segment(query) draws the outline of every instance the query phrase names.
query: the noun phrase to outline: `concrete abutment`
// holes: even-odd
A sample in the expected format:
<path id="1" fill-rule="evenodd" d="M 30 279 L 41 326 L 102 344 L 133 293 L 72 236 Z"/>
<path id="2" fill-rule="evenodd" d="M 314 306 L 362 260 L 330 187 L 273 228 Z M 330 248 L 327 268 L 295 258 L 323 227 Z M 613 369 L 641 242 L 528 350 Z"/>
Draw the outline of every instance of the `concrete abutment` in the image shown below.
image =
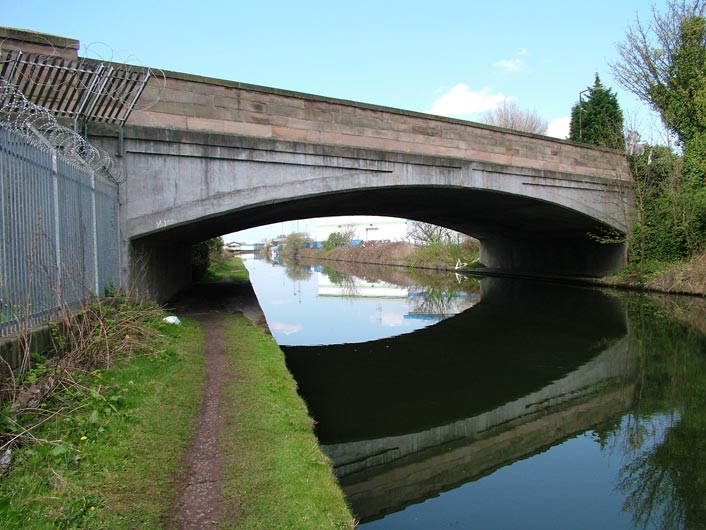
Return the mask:
<path id="1" fill-rule="evenodd" d="M 626 265 L 627 257 L 626 244 L 595 241 L 588 238 L 578 239 L 562 239 L 545 241 L 498 238 L 481 240 L 480 259 L 484 266 L 492 270 L 505 273 L 519 275 L 580 277 L 601 277 L 619 272 Z"/>

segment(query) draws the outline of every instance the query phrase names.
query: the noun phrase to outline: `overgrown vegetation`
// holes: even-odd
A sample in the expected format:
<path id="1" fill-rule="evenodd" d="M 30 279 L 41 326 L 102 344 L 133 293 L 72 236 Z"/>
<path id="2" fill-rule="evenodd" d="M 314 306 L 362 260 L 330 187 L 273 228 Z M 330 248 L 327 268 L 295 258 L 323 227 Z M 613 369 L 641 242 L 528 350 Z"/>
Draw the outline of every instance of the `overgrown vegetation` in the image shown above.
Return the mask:
<path id="1" fill-rule="evenodd" d="M 237 257 L 233 257 L 225 255 L 217 264 L 212 264 L 208 273 L 207 281 L 217 282 L 220 281 L 232 281 L 238 283 L 244 282 L 248 280 L 248 272 L 241 259 Z"/>
<path id="2" fill-rule="evenodd" d="M 287 235 L 280 247 L 280 255 L 283 257 L 296 258 L 300 250 L 304 248 L 304 243 L 312 241 L 308 234 L 301 232 L 294 232 Z"/>
<path id="3" fill-rule="evenodd" d="M 636 95 L 658 113 L 671 136 L 666 145 L 638 145 L 639 134 L 628 130 L 628 152 L 635 183 L 637 214 L 634 233 L 628 235 L 630 265 L 626 272 L 642 284 L 649 282 L 665 270 L 671 270 L 671 279 L 695 267 L 696 281 L 685 276 L 687 285 L 670 285 L 677 290 L 691 292 L 698 283 L 699 269 L 706 246 L 706 0 L 679 1 L 669 0 L 663 13 L 653 7 L 651 23 L 643 24 L 638 17 L 634 25 L 628 29 L 625 41 L 618 45 L 619 60 L 610 65 L 615 76 L 623 87 Z M 571 139 L 619 149 L 624 147 L 622 115 L 614 94 L 603 86 L 597 75 L 593 87 L 586 90 L 588 96 L 572 108 Z"/>
<path id="4" fill-rule="evenodd" d="M 192 279 L 196 281 L 206 280 L 214 269 L 216 270 L 224 264 L 227 259 L 224 249 L 223 238 L 217 237 L 196 244 L 192 246 L 191 253 Z"/>
<path id="5" fill-rule="evenodd" d="M 467 269 L 479 267 L 480 263 L 478 259 L 479 253 L 478 241 L 469 238 L 464 238 L 457 241 L 450 240 L 433 242 L 427 245 L 419 246 L 409 260 L 410 264 L 413 268 L 423 267 L 428 268 L 463 269 Z"/>
<path id="6" fill-rule="evenodd" d="M 173 499 L 173 480 L 184 450 L 193 433 L 194 421 L 199 409 L 203 376 L 203 339 L 199 328 L 187 322 L 175 327 L 162 321 L 163 313 L 157 306 L 130 301 L 122 294 L 109 299 L 95 301 L 54 328 L 55 353 L 51 358 L 35 357 L 27 369 L 4 376 L 0 421 L 2 445 L 0 451 L 6 462 L 0 482 L 0 528 L 158 528 Z"/>

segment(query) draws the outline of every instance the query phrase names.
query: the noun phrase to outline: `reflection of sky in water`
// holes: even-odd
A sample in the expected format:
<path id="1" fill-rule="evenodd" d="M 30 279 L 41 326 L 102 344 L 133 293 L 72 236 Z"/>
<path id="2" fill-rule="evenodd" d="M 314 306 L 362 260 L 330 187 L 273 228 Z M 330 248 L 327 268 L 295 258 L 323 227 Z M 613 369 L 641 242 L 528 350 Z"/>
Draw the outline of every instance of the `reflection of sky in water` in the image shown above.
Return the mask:
<path id="1" fill-rule="evenodd" d="M 249 260 L 245 262 L 249 272 L 251 281 L 266 317 L 272 334 L 280 345 L 307 345 L 363 342 L 411 332 L 437 322 L 440 318 L 409 318 L 414 309 L 414 301 L 407 297 L 405 289 L 364 282 L 353 287 L 339 287 L 331 284 L 323 273 L 313 271 L 308 279 L 294 281 L 287 277 L 285 267 L 275 267 L 260 260 Z"/>

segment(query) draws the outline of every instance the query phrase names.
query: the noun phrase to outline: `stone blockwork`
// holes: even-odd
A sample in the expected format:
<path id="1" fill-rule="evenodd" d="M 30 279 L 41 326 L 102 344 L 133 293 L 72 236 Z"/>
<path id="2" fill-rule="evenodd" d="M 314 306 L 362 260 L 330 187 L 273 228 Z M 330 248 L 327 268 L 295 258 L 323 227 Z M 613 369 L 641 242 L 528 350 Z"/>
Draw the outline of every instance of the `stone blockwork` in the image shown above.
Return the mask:
<path id="1" fill-rule="evenodd" d="M 33 53 L 47 55 L 58 56 L 67 59 L 76 59 L 78 54 L 79 44 L 79 40 L 41 33 L 28 30 L 14 28 L 0 27 L 0 51 L 15 50 L 21 50 L 25 53 Z"/>
<path id="2" fill-rule="evenodd" d="M 632 180 L 624 156 L 618 153 L 536 135 L 506 130 L 479 124 L 396 109 L 178 73 L 166 72 L 163 78 L 154 77 L 140 99 L 155 104 L 144 110 L 135 109 L 128 124 L 246 136 L 454 158 L 585 176 Z"/>

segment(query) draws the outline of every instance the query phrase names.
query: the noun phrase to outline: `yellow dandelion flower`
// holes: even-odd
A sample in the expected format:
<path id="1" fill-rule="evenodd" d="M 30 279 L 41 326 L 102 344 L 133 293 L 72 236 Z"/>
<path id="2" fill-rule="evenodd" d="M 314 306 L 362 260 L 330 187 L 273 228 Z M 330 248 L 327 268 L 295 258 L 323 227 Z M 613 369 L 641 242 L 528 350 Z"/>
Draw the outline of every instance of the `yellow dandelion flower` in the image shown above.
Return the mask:
<path id="1" fill-rule="evenodd" d="M 89 509 L 89 511 L 95 511 L 96 509 L 96 507 L 95 506 L 91 506 Z"/>
<path id="2" fill-rule="evenodd" d="M 87 436 L 83 435 L 85 436 L 81 436 L 80 440 L 83 441 L 87 440 Z"/>

